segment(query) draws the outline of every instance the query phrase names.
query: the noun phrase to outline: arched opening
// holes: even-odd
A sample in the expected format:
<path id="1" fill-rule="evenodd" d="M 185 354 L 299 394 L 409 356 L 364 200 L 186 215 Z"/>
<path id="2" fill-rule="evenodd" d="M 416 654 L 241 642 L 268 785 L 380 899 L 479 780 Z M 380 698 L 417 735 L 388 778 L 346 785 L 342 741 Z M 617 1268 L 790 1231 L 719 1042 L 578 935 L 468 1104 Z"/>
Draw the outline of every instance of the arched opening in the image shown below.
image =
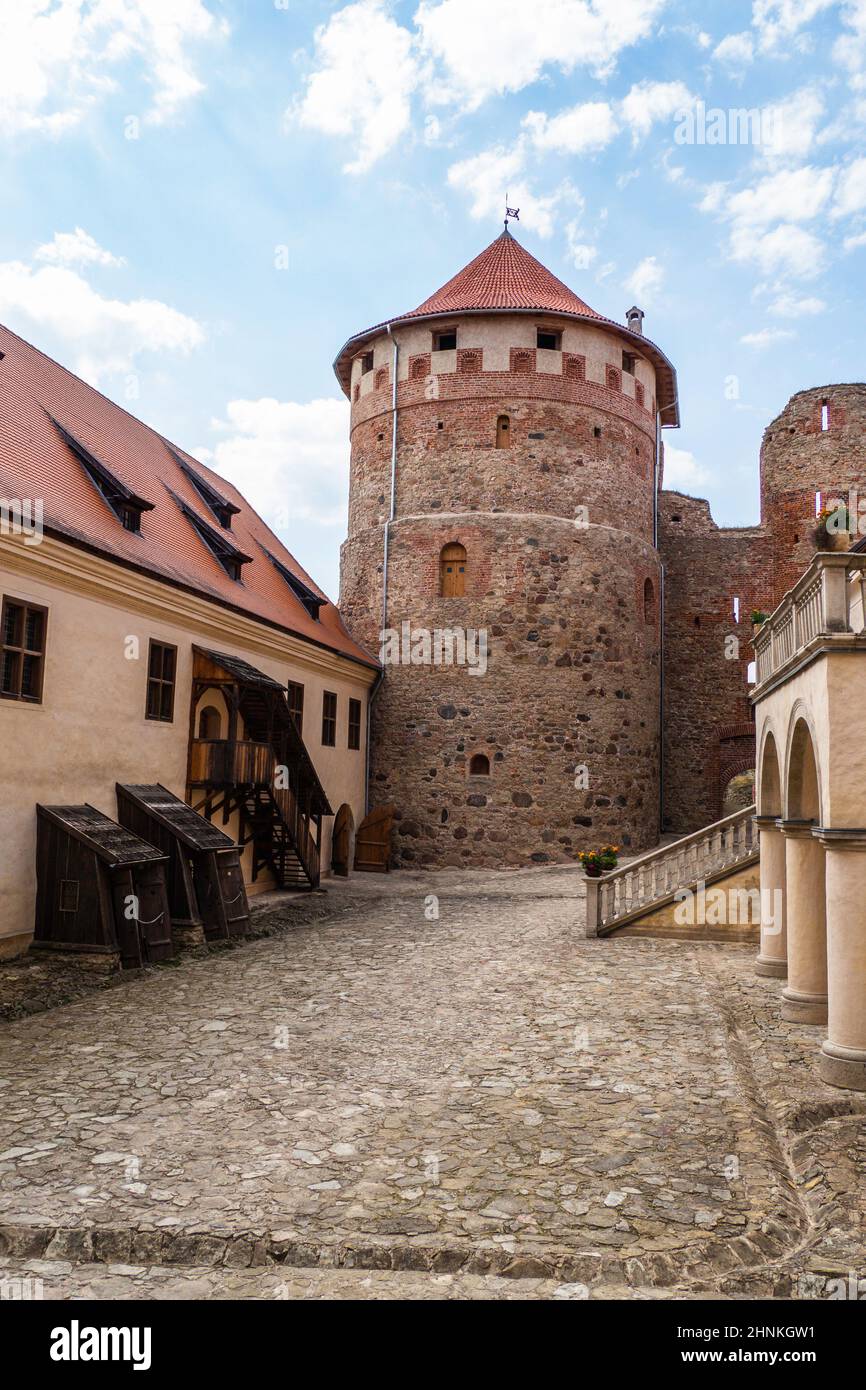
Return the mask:
<path id="1" fill-rule="evenodd" d="M 198 734 L 199 739 L 216 740 L 221 738 L 222 721 L 219 710 L 211 704 L 202 708 L 199 715 Z"/>
<path id="2" fill-rule="evenodd" d="M 790 747 L 786 807 L 786 815 L 789 820 L 820 820 L 820 793 L 816 759 L 811 734 L 806 720 L 800 717 L 795 726 Z"/>
<path id="3" fill-rule="evenodd" d="M 440 594 L 444 597 L 463 596 L 465 592 L 465 585 L 467 562 L 466 548 L 462 544 L 454 542 L 447 545 L 442 549 L 440 557 Z"/>
<path id="4" fill-rule="evenodd" d="M 652 624 L 655 620 L 655 597 L 654 588 L 651 578 L 646 578 L 644 585 L 643 597 L 644 609 L 644 619 L 647 624 Z"/>
<path id="5" fill-rule="evenodd" d="M 780 817 L 782 813 L 781 786 L 781 777 L 777 747 L 773 734 L 769 733 L 765 741 L 761 759 L 758 797 L 757 806 L 759 815 Z"/>
<path id="6" fill-rule="evenodd" d="M 490 761 L 488 755 L 481 753 L 477 753 L 471 756 L 469 770 L 471 776 L 490 776 Z"/>
<path id="7" fill-rule="evenodd" d="M 723 818 L 745 809 L 752 805 L 755 799 L 755 770 L 754 767 L 735 772 L 728 780 L 723 790 L 721 814 Z"/>
<path id="8" fill-rule="evenodd" d="M 821 823 L 821 796 L 816 753 L 807 717 L 794 711 L 788 745 L 785 797 L 784 833 L 786 868 L 786 915 L 788 962 L 788 982 L 782 994 L 782 1016 L 784 1020 L 801 1023 L 821 1023 L 827 1020 L 828 970 L 826 920 L 826 872 L 824 847 L 811 832 L 811 826 Z"/>
<path id="9" fill-rule="evenodd" d="M 496 447 L 499 449 L 510 447 L 510 417 L 507 415 L 500 415 L 497 420 L 496 437 Z"/>

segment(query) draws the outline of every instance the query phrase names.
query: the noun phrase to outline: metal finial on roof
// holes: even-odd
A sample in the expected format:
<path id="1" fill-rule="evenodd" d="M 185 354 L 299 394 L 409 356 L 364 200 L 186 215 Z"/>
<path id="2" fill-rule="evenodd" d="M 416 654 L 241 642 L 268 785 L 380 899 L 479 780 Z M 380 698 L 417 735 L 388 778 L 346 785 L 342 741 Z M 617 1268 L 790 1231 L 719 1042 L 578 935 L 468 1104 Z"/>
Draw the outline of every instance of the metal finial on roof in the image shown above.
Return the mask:
<path id="1" fill-rule="evenodd" d="M 506 215 L 504 223 L 505 233 L 509 235 L 509 229 L 508 225 L 510 218 L 519 222 L 519 208 L 513 208 L 508 205 L 508 195 L 506 195 Z"/>

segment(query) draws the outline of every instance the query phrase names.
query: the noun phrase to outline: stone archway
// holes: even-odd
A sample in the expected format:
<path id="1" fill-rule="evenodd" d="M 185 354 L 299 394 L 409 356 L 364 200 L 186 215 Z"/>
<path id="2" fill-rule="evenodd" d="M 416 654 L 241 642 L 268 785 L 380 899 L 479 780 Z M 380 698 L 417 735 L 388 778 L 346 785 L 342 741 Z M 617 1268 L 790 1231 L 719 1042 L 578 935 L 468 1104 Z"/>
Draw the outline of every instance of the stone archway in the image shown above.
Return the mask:
<path id="1" fill-rule="evenodd" d="M 822 1024 L 827 1018 L 827 955 L 824 847 L 812 833 L 812 827 L 821 824 L 821 789 L 817 756 L 811 720 L 804 706 L 798 704 L 792 712 L 788 734 L 783 795 L 784 817 L 781 823 L 785 839 L 785 871 L 788 948 L 788 983 L 783 993 L 782 1017 L 790 1021 Z"/>

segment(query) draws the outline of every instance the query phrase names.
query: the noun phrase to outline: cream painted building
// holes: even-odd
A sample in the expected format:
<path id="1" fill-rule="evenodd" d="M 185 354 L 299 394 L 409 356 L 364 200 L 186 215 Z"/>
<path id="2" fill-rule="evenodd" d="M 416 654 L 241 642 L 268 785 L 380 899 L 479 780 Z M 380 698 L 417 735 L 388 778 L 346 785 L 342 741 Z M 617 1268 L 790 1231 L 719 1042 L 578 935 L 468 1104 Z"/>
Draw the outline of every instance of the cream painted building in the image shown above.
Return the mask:
<path id="1" fill-rule="evenodd" d="M 204 811 L 241 846 L 248 893 L 292 881 L 284 858 L 274 857 L 261 821 L 266 812 L 294 842 L 295 880 L 311 884 L 330 869 L 333 813 L 348 805 L 357 824 L 366 814 L 367 701 L 378 674 L 377 660 L 350 639 L 336 609 L 231 485 L 6 330 L 0 329 L 0 590 L 3 606 L 0 717 L 5 755 L 0 773 L 0 957 L 25 949 L 33 932 L 36 888 L 36 805 L 90 805 L 116 819 L 116 784 L 160 784 Z M 268 788 L 285 759 L 292 818 Z"/>
<path id="2" fill-rule="evenodd" d="M 820 553 L 756 636 L 757 682 L 754 691 L 758 756 L 757 802 L 762 890 L 781 893 L 786 917 L 772 926 L 762 926 L 757 973 L 787 979 L 782 994 L 783 1019 L 828 1027 L 819 1058 L 820 1073 L 829 1084 L 866 1091 L 866 625 L 864 621 L 866 554 L 854 552 Z"/>

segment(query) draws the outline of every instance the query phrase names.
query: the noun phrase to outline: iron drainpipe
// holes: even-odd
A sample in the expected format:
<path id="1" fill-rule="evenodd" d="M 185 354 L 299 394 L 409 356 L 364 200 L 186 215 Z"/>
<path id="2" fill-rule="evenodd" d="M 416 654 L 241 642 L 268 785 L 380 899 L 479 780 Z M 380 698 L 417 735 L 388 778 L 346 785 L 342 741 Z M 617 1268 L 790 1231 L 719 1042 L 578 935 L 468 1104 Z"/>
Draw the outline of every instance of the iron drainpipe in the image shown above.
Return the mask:
<path id="1" fill-rule="evenodd" d="M 664 654 L 665 630 L 665 567 L 660 558 L 659 587 L 659 617 L 660 621 L 659 642 L 659 795 L 658 813 L 659 833 L 660 837 L 664 831 L 665 765 L 664 744 L 665 659 Z M 654 467 L 653 526 L 653 548 L 658 552 L 659 481 L 661 446 L 661 411 L 656 412 L 656 449 Z M 673 403 L 674 407 L 678 406 L 678 397 Z"/>
<path id="2" fill-rule="evenodd" d="M 389 513 L 384 529 L 383 566 L 382 623 L 383 642 L 387 623 L 389 538 L 390 526 L 395 517 L 396 503 L 397 428 L 399 347 L 389 322 L 385 328 L 393 346 L 392 379 L 392 429 L 390 502 Z M 370 742 L 372 706 L 384 680 L 384 667 L 378 674 L 368 698 L 367 709 L 367 732 L 365 756 L 365 766 L 366 812 L 370 813 Z"/>

